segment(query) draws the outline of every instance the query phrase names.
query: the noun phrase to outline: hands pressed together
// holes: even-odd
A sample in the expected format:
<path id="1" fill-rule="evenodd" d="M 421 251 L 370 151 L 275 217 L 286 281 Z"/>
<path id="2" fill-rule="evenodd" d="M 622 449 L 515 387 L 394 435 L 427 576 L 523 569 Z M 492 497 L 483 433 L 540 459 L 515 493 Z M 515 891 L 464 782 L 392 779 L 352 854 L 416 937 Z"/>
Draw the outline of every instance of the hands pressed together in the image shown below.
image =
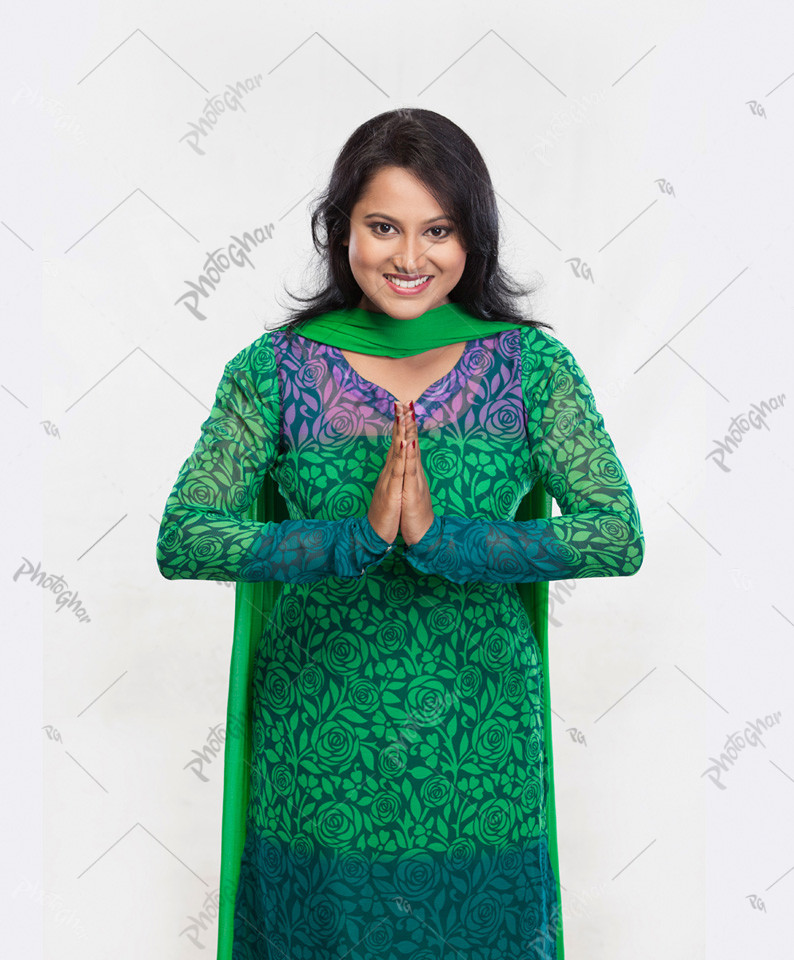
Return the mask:
<path id="1" fill-rule="evenodd" d="M 391 443 L 384 466 L 378 478 L 367 515 L 374 530 L 383 539 L 392 543 L 400 531 L 407 546 L 419 542 L 433 522 L 434 514 L 428 483 L 422 466 L 417 427 L 412 402 L 408 405 L 395 401 L 395 419 L 393 425 Z"/>

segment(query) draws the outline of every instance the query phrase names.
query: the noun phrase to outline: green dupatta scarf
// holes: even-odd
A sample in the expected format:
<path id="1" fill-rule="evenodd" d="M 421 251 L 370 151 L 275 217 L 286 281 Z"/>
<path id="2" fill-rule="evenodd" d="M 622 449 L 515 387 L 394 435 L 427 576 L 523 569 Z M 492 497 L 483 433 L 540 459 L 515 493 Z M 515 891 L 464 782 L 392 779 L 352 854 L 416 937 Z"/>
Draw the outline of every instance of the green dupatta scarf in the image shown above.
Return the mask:
<path id="1" fill-rule="evenodd" d="M 232 960 L 234 909 L 242 854 L 245 840 L 252 744 L 251 683 L 255 653 L 282 587 L 281 581 L 237 582 L 226 728 L 223 793 L 218 946 L 218 960 Z M 403 319 L 358 308 L 333 311 L 301 323 L 296 332 L 307 338 L 343 349 L 381 356 L 405 357 L 446 344 L 488 336 L 496 332 L 522 326 L 511 322 L 482 320 L 458 304 L 448 303 L 430 309 L 417 318 Z M 559 912 L 557 919 L 557 960 L 564 960 L 553 768 L 548 653 L 548 582 L 516 583 L 542 654 L 544 738 L 549 774 L 547 821 L 550 858 L 557 885 Z M 243 517 L 263 523 L 289 519 L 288 507 L 273 478 L 268 473 L 257 496 Z M 551 517 L 551 497 L 538 480 L 518 506 L 516 521 Z"/>

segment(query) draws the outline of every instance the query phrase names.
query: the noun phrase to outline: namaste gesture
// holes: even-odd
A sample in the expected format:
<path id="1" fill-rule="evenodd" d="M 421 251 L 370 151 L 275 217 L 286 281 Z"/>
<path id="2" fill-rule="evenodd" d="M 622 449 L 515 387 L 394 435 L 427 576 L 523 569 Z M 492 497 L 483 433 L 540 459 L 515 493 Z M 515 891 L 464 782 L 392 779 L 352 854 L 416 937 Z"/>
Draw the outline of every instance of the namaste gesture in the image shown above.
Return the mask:
<path id="1" fill-rule="evenodd" d="M 378 477 L 367 516 L 376 533 L 391 544 L 395 539 L 399 529 L 407 546 L 419 542 L 433 522 L 434 514 L 429 488 L 422 464 L 417 426 L 412 403 L 408 405 L 395 401 L 395 417 L 392 428 L 391 443 L 384 466 Z"/>

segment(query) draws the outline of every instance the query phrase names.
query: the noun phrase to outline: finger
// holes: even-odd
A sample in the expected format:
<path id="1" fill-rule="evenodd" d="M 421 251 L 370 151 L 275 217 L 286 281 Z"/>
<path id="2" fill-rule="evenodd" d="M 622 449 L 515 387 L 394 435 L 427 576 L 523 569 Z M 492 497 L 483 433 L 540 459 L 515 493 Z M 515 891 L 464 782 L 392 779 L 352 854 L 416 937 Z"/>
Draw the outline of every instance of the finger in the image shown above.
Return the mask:
<path id="1" fill-rule="evenodd" d="M 399 445 L 399 426 L 396 413 L 392 424 L 390 444 L 387 454 L 387 459 L 393 458 L 395 454 L 395 447 Z"/>
<path id="2" fill-rule="evenodd" d="M 408 461 L 414 463 L 419 459 L 419 436 L 418 425 L 412 411 L 409 410 L 406 417 L 407 422 L 406 435 L 406 441 L 408 445 Z"/>
<path id="3" fill-rule="evenodd" d="M 408 407 L 405 414 L 406 426 L 406 434 L 407 442 L 410 443 L 416 436 L 418 432 L 417 426 L 414 414 L 410 407 Z"/>
<path id="4" fill-rule="evenodd" d="M 392 458 L 399 458 L 403 456 L 400 447 L 400 442 L 403 438 L 405 416 L 399 401 L 395 401 L 393 405 L 394 409 L 394 418 L 392 426 L 392 434 L 391 445 L 389 453 Z"/>
<path id="5" fill-rule="evenodd" d="M 398 477 L 401 484 L 404 471 L 406 450 L 405 438 L 406 416 L 406 412 L 403 404 L 397 401 L 396 405 L 398 410 L 397 431 L 394 446 L 394 457 L 395 463 L 393 467 L 393 476 Z"/>
<path id="6" fill-rule="evenodd" d="M 417 448 L 414 442 L 416 438 L 417 431 L 414 424 L 414 428 L 409 428 L 406 451 L 406 464 L 405 468 L 406 480 L 409 478 L 413 482 L 417 475 Z"/>

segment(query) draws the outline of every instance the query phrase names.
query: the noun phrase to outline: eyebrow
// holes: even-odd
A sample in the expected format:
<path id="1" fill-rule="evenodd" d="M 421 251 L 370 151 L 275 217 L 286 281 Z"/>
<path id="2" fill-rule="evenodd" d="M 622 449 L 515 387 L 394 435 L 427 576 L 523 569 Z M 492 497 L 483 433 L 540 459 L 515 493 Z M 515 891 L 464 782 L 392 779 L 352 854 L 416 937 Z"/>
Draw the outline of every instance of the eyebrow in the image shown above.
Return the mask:
<path id="1" fill-rule="evenodd" d="M 401 225 L 399 219 L 384 213 L 375 212 L 365 215 L 363 219 L 367 219 L 375 217 L 391 220 L 396 223 Z M 427 224 L 433 223 L 440 220 L 452 220 L 452 218 L 446 215 L 442 215 L 425 221 L 424 223 Z"/>

